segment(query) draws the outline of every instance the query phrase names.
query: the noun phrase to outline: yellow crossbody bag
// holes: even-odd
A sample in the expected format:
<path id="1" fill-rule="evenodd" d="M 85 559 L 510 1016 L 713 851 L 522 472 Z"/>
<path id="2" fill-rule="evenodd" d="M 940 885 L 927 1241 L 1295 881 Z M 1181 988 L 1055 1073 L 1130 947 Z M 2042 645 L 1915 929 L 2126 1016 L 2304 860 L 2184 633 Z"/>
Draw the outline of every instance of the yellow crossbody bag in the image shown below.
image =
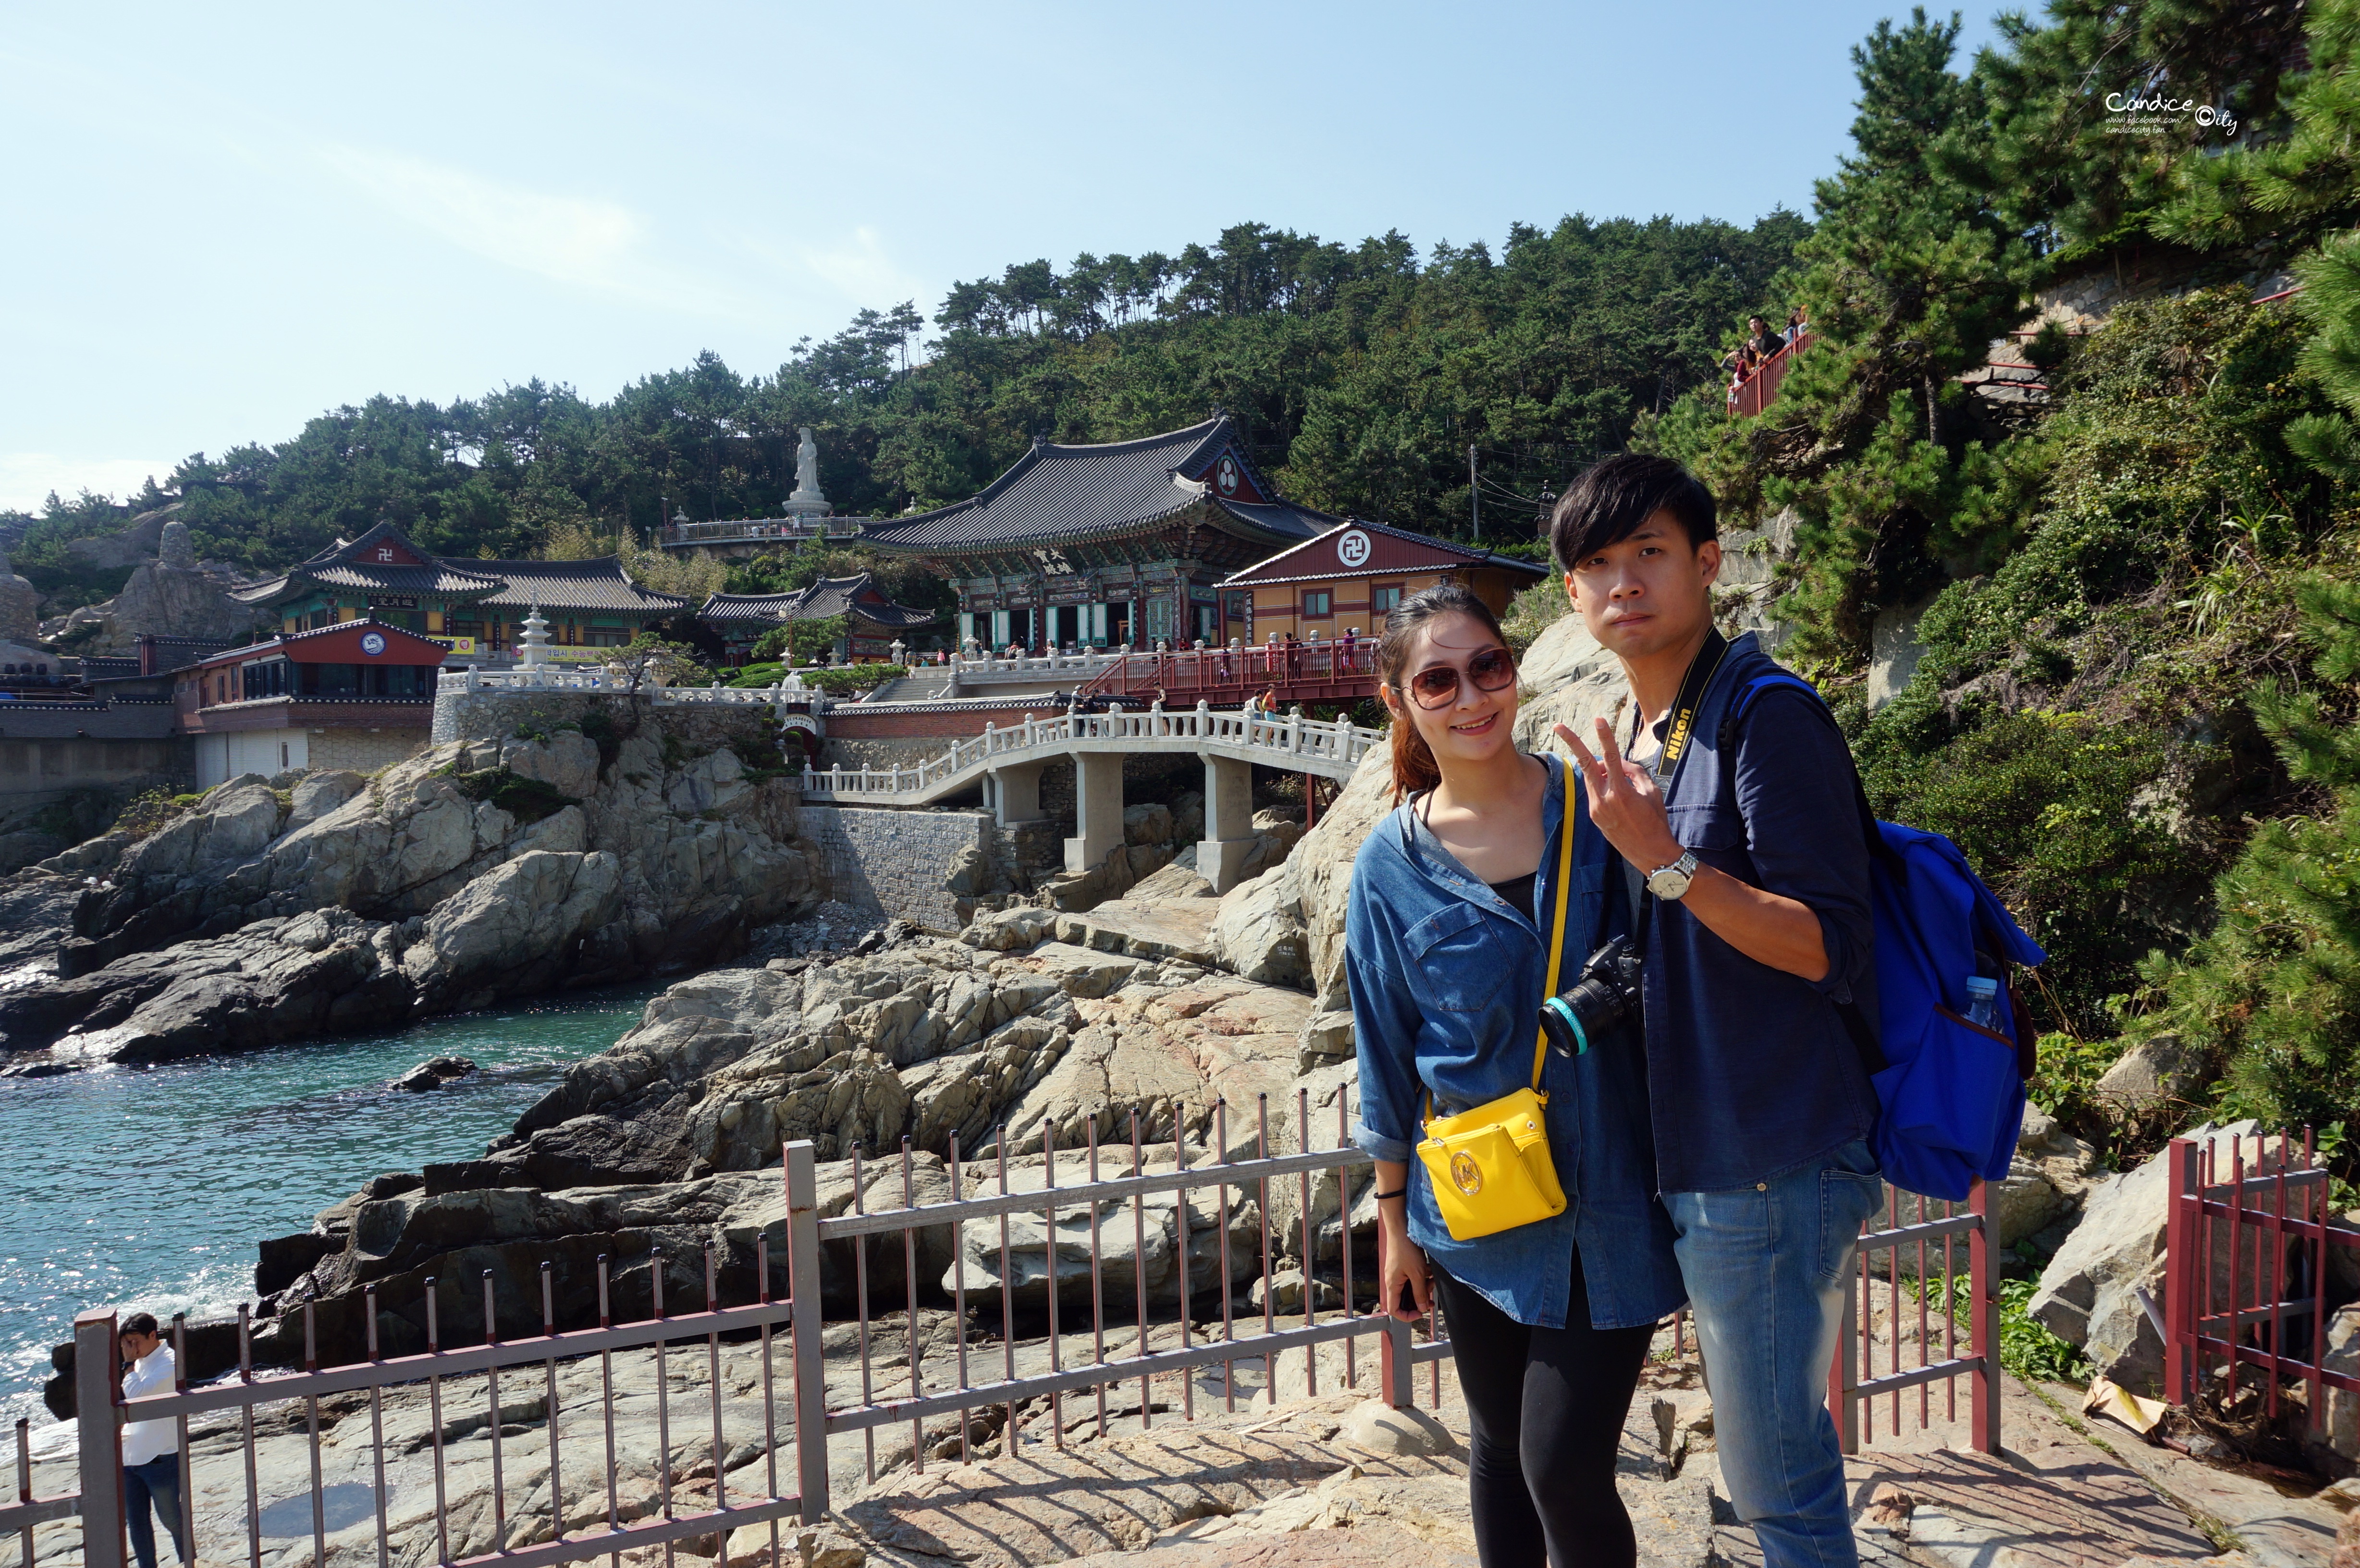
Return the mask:
<path id="1" fill-rule="evenodd" d="M 1555 1168 L 1544 1120 L 1548 1096 L 1541 1088 L 1547 1045 L 1546 1032 L 1537 1028 L 1531 1085 L 1451 1117 L 1433 1119 L 1430 1092 L 1418 1155 L 1429 1176 L 1440 1214 L 1454 1240 L 1473 1239 L 1552 1217 L 1565 1211 L 1566 1202 Z M 1557 994 L 1564 941 L 1573 837 L 1571 782 L 1563 825 L 1554 922 L 1545 996 Z"/>

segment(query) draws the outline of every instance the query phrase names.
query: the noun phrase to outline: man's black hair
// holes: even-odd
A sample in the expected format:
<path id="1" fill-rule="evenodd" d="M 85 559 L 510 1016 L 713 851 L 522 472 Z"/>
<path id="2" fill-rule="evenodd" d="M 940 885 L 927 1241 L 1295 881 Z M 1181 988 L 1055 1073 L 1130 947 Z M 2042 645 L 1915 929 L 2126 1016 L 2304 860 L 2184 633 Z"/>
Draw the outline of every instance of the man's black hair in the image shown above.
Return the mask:
<path id="1" fill-rule="evenodd" d="M 1624 454 L 1604 459 L 1582 474 L 1558 500 L 1551 518 L 1550 543 L 1559 571 L 1570 571 L 1575 563 L 1624 539 L 1658 510 L 1668 511 L 1682 528 L 1692 549 L 1717 537 L 1717 506 L 1710 491 L 1677 462 L 1657 455 Z"/>
<path id="2" fill-rule="evenodd" d="M 158 1336 L 159 1332 L 158 1322 L 152 1314 L 143 1312 L 131 1313 L 122 1320 L 118 1327 L 118 1334 L 137 1334 L 146 1336 Z"/>

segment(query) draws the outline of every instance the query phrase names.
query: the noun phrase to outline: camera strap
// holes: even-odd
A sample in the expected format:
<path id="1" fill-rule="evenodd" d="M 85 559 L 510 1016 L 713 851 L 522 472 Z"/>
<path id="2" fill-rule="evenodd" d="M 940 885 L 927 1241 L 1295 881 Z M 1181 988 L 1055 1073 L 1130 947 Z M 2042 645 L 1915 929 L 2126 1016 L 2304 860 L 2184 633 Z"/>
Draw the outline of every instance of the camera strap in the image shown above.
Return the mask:
<path id="1" fill-rule="evenodd" d="M 1707 636 L 1691 660 L 1672 707 L 1670 723 L 1652 770 L 1662 799 L 1667 806 L 1695 736 L 1696 719 L 1705 697 L 1728 652 L 1731 644 L 1716 626 L 1709 626 Z M 1641 900 L 1633 938 L 1633 948 L 1644 960 L 1655 898 L 1643 884 Z M 1635 724 L 1643 720 L 1634 704 L 1633 742 L 1638 733 Z"/>

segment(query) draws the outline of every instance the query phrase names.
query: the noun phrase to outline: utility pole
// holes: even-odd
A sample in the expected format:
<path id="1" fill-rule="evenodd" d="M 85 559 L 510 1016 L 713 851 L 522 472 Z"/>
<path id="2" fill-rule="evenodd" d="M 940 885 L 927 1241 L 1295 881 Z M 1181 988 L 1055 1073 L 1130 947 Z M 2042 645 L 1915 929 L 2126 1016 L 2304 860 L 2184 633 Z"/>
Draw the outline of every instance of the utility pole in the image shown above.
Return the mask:
<path id="1" fill-rule="evenodd" d="M 1480 536 L 1479 476 L 1478 472 L 1478 450 L 1475 443 L 1470 442 L 1468 455 L 1470 489 L 1470 519 L 1473 539 L 1480 543 Z"/>

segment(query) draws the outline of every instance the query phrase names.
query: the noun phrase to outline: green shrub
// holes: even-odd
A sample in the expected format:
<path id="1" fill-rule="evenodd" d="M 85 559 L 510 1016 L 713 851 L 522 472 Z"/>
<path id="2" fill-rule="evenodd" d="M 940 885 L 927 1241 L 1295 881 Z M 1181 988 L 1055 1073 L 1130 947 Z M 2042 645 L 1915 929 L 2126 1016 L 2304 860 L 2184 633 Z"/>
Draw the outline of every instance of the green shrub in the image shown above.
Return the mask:
<path id="1" fill-rule="evenodd" d="M 534 823 L 577 801 L 544 781 L 519 776 L 504 767 L 470 772 L 458 770 L 455 762 L 437 771 L 451 779 L 463 796 L 476 801 L 486 801 L 513 817 L 519 825 Z"/>
<path id="2" fill-rule="evenodd" d="M 890 664 L 863 664 L 803 670 L 799 672 L 806 685 L 833 695 L 843 695 L 872 689 L 908 673 L 906 667 Z"/>
<path id="3" fill-rule="evenodd" d="M 2140 955 L 2170 936 L 2149 906 L 2185 881 L 2184 855 L 2170 834 L 2136 807 L 2135 798 L 2161 775 L 2167 748 L 2163 737 L 2145 729 L 2108 724 L 2087 713 L 2032 712 L 1953 718 L 1923 699 L 1892 704 L 1870 723 L 1860 749 L 1865 783 L 1880 816 L 1949 835 L 2051 959 L 2043 975 L 2055 1007 L 2036 1000 L 2035 1013 L 2081 1034 L 2104 1030 L 2106 998 L 2130 988 Z"/>
<path id="4" fill-rule="evenodd" d="M 2086 1386 L 2092 1367 L 2080 1348 L 2064 1340 L 2029 1315 L 2027 1309 L 2038 1286 L 2036 1278 L 2021 1277 L 2000 1280 L 1998 1290 L 1999 1355 L 2004 1370 L 2027 1380 Z M 1952 1276 L 1950 1310 L 1958 1325 L 1961 1352 L 1972 1355 L 1972 1280 L 1964 1271 Z M 1940 1308 L 1939 1282 L 1914 1287 L 1938 1312 Z M 2020 1253 L 2027 1264 L 2033 1259 Z"/>

